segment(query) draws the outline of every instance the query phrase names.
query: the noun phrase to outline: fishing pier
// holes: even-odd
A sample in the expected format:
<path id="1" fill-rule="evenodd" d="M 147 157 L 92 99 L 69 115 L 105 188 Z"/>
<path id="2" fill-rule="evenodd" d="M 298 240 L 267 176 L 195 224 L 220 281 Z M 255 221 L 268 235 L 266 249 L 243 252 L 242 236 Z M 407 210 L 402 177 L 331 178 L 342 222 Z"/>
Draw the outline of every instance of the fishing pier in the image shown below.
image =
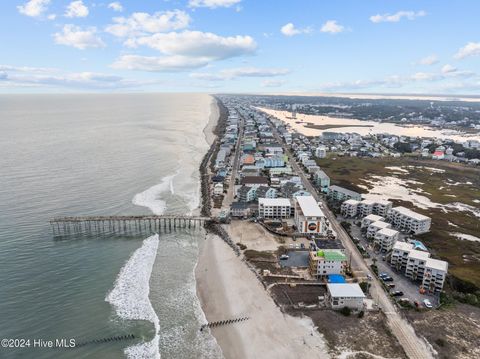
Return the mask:
<path id="1" fill-rule="evenodd" d="M 53 232 L 53 236 L 63 236 L 75 234 L 104 234 L 108 233 L 113 234 L 127 235 L 139 233 L 156 232 L 163 230 L 169 230 L 195 228 L 202 228 L 206 222 L 213 222 L 212 218 L 197 216 L 167 215 L 137 215 L 135 216 L 83 216 L 61 217 L 54 218 L 49 221 Z"/>

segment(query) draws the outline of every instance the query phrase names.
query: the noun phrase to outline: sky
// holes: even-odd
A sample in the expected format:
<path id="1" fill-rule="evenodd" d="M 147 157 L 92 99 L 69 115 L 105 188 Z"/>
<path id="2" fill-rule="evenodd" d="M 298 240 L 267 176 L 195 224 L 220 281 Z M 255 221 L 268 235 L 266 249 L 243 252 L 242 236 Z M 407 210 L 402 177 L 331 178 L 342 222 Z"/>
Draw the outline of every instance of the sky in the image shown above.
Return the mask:
<path id="1" fill-rule="evenodd" d="M 294 93 L 386 93 L 475 95 L 480 93 L 480 27 L 478 23 L 480 1 L 472 0 L 191 0 L 125 0 L 113 1 L 69 0 L 5 0 L 0 2 L 0 93 L 122 92 Z"/>

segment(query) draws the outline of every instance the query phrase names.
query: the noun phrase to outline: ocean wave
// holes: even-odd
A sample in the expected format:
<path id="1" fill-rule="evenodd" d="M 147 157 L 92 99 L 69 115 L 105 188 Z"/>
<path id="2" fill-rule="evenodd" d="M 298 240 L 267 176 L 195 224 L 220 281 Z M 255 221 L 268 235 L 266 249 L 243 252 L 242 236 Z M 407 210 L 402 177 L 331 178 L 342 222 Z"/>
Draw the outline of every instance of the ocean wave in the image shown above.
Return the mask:
<path id="1" fill-rule="evenodd" d="M 135 195 L 132 201 L 133 204 L 146 207 L 150 209 L 153 213 L 157 215 L 161 215 L 165 212 L 166 208 L 166 202 L 159 197 L 163 193 L 169 190 L 172 195 L 176 192 L 174 190 L 173 179 L 179 174 L 178 170 L 176 173 L 163 177 L 160 183 L 156 185 L 151 187 L 144 191 Z"/>
<path id="2" fill-rule="evenodd" d="M 159 236 L 156 234 L 145 239 L 142 246 L 136 250 L 123 267 L 120 272 L 115 282 L 114 286 L 105 299 L 108 302 L 115 308 L 116 313 L 120 318 L 130 320 L 146 320 L 153 323 L 155 328 L 155 337 L 149 342 L 143 343 L 126 348 L 125 353 L 128 358 L 153 358 L 160 359 L 159 344 L 159 338 L 160 324 L 159 319 L 150 302 L 149 295 L 150 290 L 149 283 L 159 244 Z"/>

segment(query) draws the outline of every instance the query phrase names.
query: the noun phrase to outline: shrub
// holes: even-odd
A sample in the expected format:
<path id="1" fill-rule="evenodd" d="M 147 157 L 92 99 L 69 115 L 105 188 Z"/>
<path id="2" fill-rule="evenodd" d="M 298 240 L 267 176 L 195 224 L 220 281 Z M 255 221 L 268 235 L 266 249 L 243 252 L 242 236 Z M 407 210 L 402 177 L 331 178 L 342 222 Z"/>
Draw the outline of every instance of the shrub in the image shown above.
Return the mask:
<path id="1" fill-rule="evenodd" d="M 358 314 L 358 318 L 363 318 L 364 316 L 364 311 L 360 311 Z"/>
<path id="2" fill-rule="evenodd" d="M 341 314 L 345 316 L 350 316 L 351 312 L 351 309 L 348 307 L 343 307 L 340 311 Z"/>

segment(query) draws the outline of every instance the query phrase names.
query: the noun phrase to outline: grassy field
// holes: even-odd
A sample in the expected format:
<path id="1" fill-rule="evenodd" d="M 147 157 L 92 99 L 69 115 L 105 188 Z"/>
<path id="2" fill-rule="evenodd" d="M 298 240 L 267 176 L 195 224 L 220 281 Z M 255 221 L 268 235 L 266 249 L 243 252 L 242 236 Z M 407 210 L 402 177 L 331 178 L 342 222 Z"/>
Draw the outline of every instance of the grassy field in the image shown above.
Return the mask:
<path id="1" fill-rule="evenodd" d="M 480 203 L 475 202 L 480 200 L 480 168 L 455 163 L 410 157 L 372 159 L 374 158 L 338 157 L 332 156 L 325 159 L 319 159 L 318 163 L 325 172 L 331 177 L 332 183 L 363 193 L 368 193 L 364 187 L 372 188 L 366 181 L 374 176 L 395 177 L 404 180 L 419 182 L 412 185 L 406 184 L 416 190 L 421 190 L 420 194 L 428 198 L 433 202 L 444 205 L 455 202 L 459 202 L 480 209 Z M 432 218 L 432 227 L 429 233 L 417 237 L 429 247 L 435 256 L 448 261 L 450 265 L 449 272 L 460 279 L 474 284 L 480 288 L 480 243 L 478 242 L 457 239 L 452 233 L 458 232 L 480 237 L 480 219 L 469 212 L 440 208 L 421 209 L 414 205 L 411 201 L 393 200 L 394 205 L 402 205 Z M 409 171 L 402 172 L 391 167 L 400 167 Z"/>

